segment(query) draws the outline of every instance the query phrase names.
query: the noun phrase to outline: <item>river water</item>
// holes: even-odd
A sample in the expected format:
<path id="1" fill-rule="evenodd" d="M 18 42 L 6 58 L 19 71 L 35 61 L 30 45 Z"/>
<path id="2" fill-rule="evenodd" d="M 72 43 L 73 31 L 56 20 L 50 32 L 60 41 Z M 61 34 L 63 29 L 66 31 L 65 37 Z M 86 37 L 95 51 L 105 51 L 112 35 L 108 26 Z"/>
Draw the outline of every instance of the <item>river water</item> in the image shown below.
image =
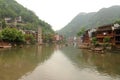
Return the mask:
<path id="1" fill-rule="evenodd" d="M 77 47 L 71 46 L 53 45 L 45 45 L 43 46 L 26 46 L 22 48 L 17 47 L 19 48 L 4 49 L 0 49 L 0 80 L 120 80 L 120 53 L 108 53 L 102 54 L 94 53 L 89 51 L 78 49 Z"/>

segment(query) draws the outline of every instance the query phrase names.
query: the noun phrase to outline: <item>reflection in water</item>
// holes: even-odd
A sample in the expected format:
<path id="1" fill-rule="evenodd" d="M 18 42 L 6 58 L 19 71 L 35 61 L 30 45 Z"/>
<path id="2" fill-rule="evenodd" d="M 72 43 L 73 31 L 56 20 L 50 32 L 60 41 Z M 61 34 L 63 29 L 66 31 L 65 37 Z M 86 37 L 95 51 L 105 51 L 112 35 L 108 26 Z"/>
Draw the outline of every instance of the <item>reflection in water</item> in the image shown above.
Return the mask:
<path id="1" fill-rule="evenodd" d="M 94 61 L 90 60 L 92 59 L 92 56 L 90 54 L 86 54 L 86 53 L 82 54 L 82 52 L 79 50 L 69 47 L 65 48 L 61 48 L 61 46 L 59 46 L 61 50 L 58 49 L 58 45 L 57 48 L 58 50 L 54 52 L 52 56 L 51 56 L 49 60 L 48 60 L 42 64 L 38 65 L 34 71 L 22 77 L 20 80 L 34 80 L 32 79 L 37 80 L 119 80 L 119 78 L 114 78 L 108 75 L 101 75 L 105 72 L 101 73 L 100 74 L 98 69 L 97 71 L 96 67 L 98 65 L 94 65 Z M 91 59 L 88 58 L 90 57 Z M 81 53 L 82 55 L 80 55 Z"/>
<path id="2" fill-rule="evenodd" d="M 16 80 L 28 72 L 32 71 L 38 64 L 39 63 L 41 63 L 48 59 L 50 57 L 53 50 L 52 49 L 54 48 L 50 47 L 52 48 L 37 46 L 25 46 L 24 48 L 8 49 L 4 50 L 0 50 L 0 80 Z"/>
<path id="3" fill-rule="evenodd" d="M 48 45 L 46 46 L 25 46 L 24 48 L 20 48 L 5 50 L 0 50 L 0 80 L 120 80 L 120 63 L 119 58 L 120 60 L 120 54 L 107 53 L 105 54 L 96 54 L 86 51 L 82 50 L 72 47 L 68 46 L 66 47 L 62 45 L 58 45 L 52 46 Z"/>
<path id="4" fill-rule="evenodd" d="M 119 58 L 120 60 L 120 54 L 111 53 L 101 54 L 102 55 L 98 54 L 91 54 L 89 55 L 84 53 L 84 57 L 88 56 L 87 57 L 87 61 L 89 59 L 96 68 L 101 74 L 105 74 L 106 75 L 107 74 L 114 77 L 117 76 L 119 76 L 120 74 L 120 63 Z"/>
<path id="5" fill-rule="evenodd" d="M 96 71 L 102 76 L 111 76 L 111 78 L 109 79 L 101 79 L 104 80 L 120 80 L 120 63 L 119 58 L 120 60 L 120 54 L 113 53 L 99 54 L 95 54 L 86 50 L 82 50 L 76 49 L 69 47 L 66 48 L 68 49 L 62 49 L 63 53 L 65 53 L 65 54 L 73 63 L 75 65 L 80 69 L 84 70 L 85 69 L 89 69 L 93 71 L 93 72 L 97 72 Z"/>
<path id="6" fill-rule="evenodd" d="M 85 79 L 87 80 L 92 76 L 94 77 L 90 80 L 97 79 L 97 76 L 94 76 L 95 74 L 93 75 L 94 74 L 89 75 L 91 72 L 87 71 L 88 70 L 79 72 L 74 65 L 71 65 L 73 64 L 69 61 L 70 60 L 66 58 L 64 54 L 63 54 L 59 51 L 58 51 L 54 53 L 49 61 L 47 61 L 41 65 L 40 65 L 31 73 L 22 77 L 20 80 L 76 80 Z M 86 76 L 87 74 L 87 77 L 84 76 Z"/>

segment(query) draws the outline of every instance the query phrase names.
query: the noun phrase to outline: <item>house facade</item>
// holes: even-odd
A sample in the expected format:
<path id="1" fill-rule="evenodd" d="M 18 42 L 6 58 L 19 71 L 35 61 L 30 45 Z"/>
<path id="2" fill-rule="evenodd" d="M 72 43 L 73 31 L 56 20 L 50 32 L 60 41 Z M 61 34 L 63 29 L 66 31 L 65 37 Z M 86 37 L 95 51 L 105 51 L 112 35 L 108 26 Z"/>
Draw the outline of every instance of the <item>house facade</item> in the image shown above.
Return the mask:
<path id="1" fill-rule="evenodd" d="M 106 37 L 110 39 L 109 42 L 109 44 L 116 48 L 120 48 L 120 25 L 118 24 L 110 24 L 106 25 L 100 26 L 92 31 L 90 30 L 92 29 L 88 29 L 87 32 L 86 30 L 82 38 L 83 43 L 85 43 L 90 44 L 92 40 L 93 36 L 94 37 L 96 38 L 98 43 L 101 45 L 105 44 L 104 43 L 104 40 Z"/>
<path id="2" fill-rule="evenodd" d="M 110 24 L 108 25 L 106 25 L 98 27 L 96 31 L 96 34 L 97 42 L 98 40 L 99 44 L 103 44 L 104 42 L 104 38 L 106 37 L 110 38 L 110 42 L 108 43 L 113 44 L 114 42 L 114 38 L 113 34 L 114 36 L 114 31 L 112 30 L 112 26 L 114 25 Z"/>
<path id="3" fill-rule="evenodd" d="M 54 43 L 58 43 L 63 41 L 64 39 L 63 35 L 60 35 L 56 33 L 54 36 L 54 40 L 53 38 L 54 42 Z"/>
<path id="4" fill-rule="evenodd" d="M 82 43 L 86 44 L 90 44 L 90 40 L 89 31 L 91 29 L 89 29 L 86 31 L 85 32 L 82 37 Z"/>
<path id="5" fill-rule="evenodd" d="M 38 44 L 43 44 L 42 40 L 43 42 L 42 37 L 42 28 L 40 27 L 38 27 L 38 31 L 36 32 L 37 34 L 36 35 L 36 39 Z"/>

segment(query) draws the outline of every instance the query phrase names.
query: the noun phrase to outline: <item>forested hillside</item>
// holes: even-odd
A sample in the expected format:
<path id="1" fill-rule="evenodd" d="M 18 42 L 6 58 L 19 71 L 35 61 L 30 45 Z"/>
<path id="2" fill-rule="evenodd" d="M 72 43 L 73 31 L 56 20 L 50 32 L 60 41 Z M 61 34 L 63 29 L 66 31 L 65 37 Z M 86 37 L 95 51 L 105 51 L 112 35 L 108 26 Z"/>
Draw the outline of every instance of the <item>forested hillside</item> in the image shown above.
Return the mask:
<path id="1" fill-rule="evenodd" d="M 24 7 L 18 3 L 14 0 L 0 0 L 0 21 L 4 20 L 4 18 L 10 18 L 14 19 L 19 16 L 23 17 L 22 18 L 23 24 L 26 24 L 24 25 L 20 25 L 20 27 L 24 28 L 22 29 L 37 30 L 37 27 L 41 26 L 43 28 L 43 32 L 53 33 L 53 31 L 50 25 L 47 23 L 39 19 L 35 14 L 35 13 L 28 9 Z"/>
<path id="2" fill-rule="evenodd" d="M 81 13 L 76 16 L 70 23 L 67 24 L 69 25 L 67 25 L 62 29 L 59 31 L 57 32 L 59 33 L 66 36 L 76 36 L 76 35 L 80 30 L 81 27 L 85 27 L 86 29 L 91 28 L 97 27 L 100 26 L 107 24 L 109 24 L 113 23 L 118 20 L 120 20 L 120 6 L 111 6 L 113 7 L 105 8 L 104 8 L 98 11 L 99 12 L 85 13 Z"/>

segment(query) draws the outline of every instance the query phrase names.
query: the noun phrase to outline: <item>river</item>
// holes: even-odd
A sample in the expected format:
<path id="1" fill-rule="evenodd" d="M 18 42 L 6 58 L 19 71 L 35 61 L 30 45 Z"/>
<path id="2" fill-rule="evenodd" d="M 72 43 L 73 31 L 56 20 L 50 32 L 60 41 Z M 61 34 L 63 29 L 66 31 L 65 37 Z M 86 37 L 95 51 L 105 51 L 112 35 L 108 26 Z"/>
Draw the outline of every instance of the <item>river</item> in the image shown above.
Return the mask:
<path id="1" fill-rule="evenodd" d="M 24 48 L 15 47 L 17 48 L 5 49 L 0 49 L 0 80 L 120 80 L 120 53 L 110 53 L 101 54 L 95 53 L 85 50 L 78 49 L 77 47 L 72 46 L 54 45 L 34 46 L 36 45 L 31 46 L 29 45 L 27 46 L 22 47 Z"/>

